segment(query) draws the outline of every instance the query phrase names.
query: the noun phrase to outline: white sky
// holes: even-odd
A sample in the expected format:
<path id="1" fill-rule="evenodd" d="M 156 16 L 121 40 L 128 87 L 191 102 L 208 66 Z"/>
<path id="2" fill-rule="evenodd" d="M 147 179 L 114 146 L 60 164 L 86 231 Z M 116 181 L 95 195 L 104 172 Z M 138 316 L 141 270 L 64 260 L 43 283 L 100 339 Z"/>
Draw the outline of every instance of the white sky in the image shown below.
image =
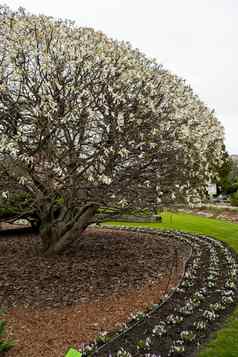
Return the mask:
<path id="1" fill-rule="evenodd" d="M 43 0 L 2 0 L 13 9 L 22 6 L 32 13 L 50 15 L 56 17 L 73 19 L 81 26 L 93 27 L 116 39 L 130 41 L 133 46 L 138 48 L 151 57 L 155 58 L 166 67 L 188 81 L 199 96 L 211 109 L 215 109 L 217 116 L 225 128 L 227 149 L 232 154 L 238 154 L 238 0 L 119 0 L 69 0 L 65 1 Z"/>

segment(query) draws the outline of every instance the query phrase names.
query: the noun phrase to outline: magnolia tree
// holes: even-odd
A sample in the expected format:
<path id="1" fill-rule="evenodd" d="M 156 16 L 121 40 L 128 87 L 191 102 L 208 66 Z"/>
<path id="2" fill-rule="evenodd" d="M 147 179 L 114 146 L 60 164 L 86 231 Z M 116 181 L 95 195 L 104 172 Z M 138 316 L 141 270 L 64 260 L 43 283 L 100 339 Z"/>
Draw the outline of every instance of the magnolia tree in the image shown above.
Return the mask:
<path id="1" fill-rule="evenodd" d="M 207 182 L 217 172 L 223 152 L 223 131 L 213 112 L 209 111 L 183 80 L 171 74 L 126 43 L 113 41 L 101 33 L 88 28 L 79 28 L 69 21 L 56 20 L 43 16 L 33 16 L 20 9 L 14 13 L 8 7 L 1 7 L 0 13 L 0 185 L 3 206 L 16 193 L 25 193 L 28 201 L 19 203 L 19 213 L 38 225 L 42 243 L 42 249 L 47 254 L 59 253 L 75 242 L 88 225 L 100 219 L 100 213 L 112 214 L 133 209 L 152 209 L 179 201 L 190 203 L 197 201 L 203 196 Z"/>

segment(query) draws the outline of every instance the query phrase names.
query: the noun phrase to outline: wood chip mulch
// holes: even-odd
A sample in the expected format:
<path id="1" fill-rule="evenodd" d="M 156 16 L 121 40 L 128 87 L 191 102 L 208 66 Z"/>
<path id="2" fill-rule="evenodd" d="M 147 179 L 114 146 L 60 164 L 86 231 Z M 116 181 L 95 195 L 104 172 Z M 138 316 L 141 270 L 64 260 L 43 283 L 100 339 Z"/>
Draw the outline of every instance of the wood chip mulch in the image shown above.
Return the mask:
<path id="1" fill-rule="evenodd" d="M 17 346 L 6 353 L 6 357 L 63 357 L 69 346 L 79 348 L 81 344 L 92 341 L 100 332 L 113 330 L 130 319 L 130 315 L 144 310 L 152 304 L 158 303 L 162 296 L 172 287 L 176 286 L 181 278 L 185 263 L 190 251 L 186 244 L 166 238 L 139 233 L 114 231 L 106 229 L 95 230 L 91 228 L 84 235 L 78 245 L 63 255 L 56 257 L 45 258 L 39 253 L 40 243 L 39 237 L 31 233 L 0 234 L 0 307 L 6 309 L 4 318 L 7 322 L 7 333 L 6 337 L 15 339 Z"/>

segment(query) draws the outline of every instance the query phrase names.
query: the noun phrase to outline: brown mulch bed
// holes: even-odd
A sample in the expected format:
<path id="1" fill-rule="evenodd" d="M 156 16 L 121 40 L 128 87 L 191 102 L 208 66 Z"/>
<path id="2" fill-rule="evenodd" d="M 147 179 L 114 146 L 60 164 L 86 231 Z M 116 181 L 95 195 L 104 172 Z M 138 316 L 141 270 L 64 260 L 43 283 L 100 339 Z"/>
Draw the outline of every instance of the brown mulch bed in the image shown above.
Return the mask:
<path id="1" fill-rule="evenodd" d="M 39 252 L 40 242 L 39 237 L 31 233 L 12 235 L 0 235 L 0 296 L 1 308 L 5 308 L 7 312 L 4 318 L 7 322 L 7 337 L 16 339 L 16 346 L 5 355 L 9 357 L 36 357 L 45 356 L 58 357 L 63 356 L 70 344 L 79 349 L 80 343 L 92 341 L 101 331 L 114 329 L 129 319 L 131 314 L 143 310 L 150 305 L 158 302 L 168 289 L 177 284 L 181 277 L 189 251 L 188 246 L 175 240 L 138 233 L 119 232 L 119 231 L 89 229 L 79 244 L 62 256 L 46 258 L 41 256 Z M 171 277 L 171 267 L 176 267 Z"/>

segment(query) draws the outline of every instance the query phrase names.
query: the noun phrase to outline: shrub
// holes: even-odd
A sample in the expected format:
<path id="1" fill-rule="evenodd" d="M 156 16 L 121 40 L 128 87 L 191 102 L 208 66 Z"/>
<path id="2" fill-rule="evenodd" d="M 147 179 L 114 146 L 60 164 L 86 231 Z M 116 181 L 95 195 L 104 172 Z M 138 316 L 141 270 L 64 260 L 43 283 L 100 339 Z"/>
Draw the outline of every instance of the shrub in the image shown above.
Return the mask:
<path id="1" fill-rule="evenodd" d="M 231 197 L 231 205 L 236 206 L 238 206 L 238 191 L 236 191 Z"/>

